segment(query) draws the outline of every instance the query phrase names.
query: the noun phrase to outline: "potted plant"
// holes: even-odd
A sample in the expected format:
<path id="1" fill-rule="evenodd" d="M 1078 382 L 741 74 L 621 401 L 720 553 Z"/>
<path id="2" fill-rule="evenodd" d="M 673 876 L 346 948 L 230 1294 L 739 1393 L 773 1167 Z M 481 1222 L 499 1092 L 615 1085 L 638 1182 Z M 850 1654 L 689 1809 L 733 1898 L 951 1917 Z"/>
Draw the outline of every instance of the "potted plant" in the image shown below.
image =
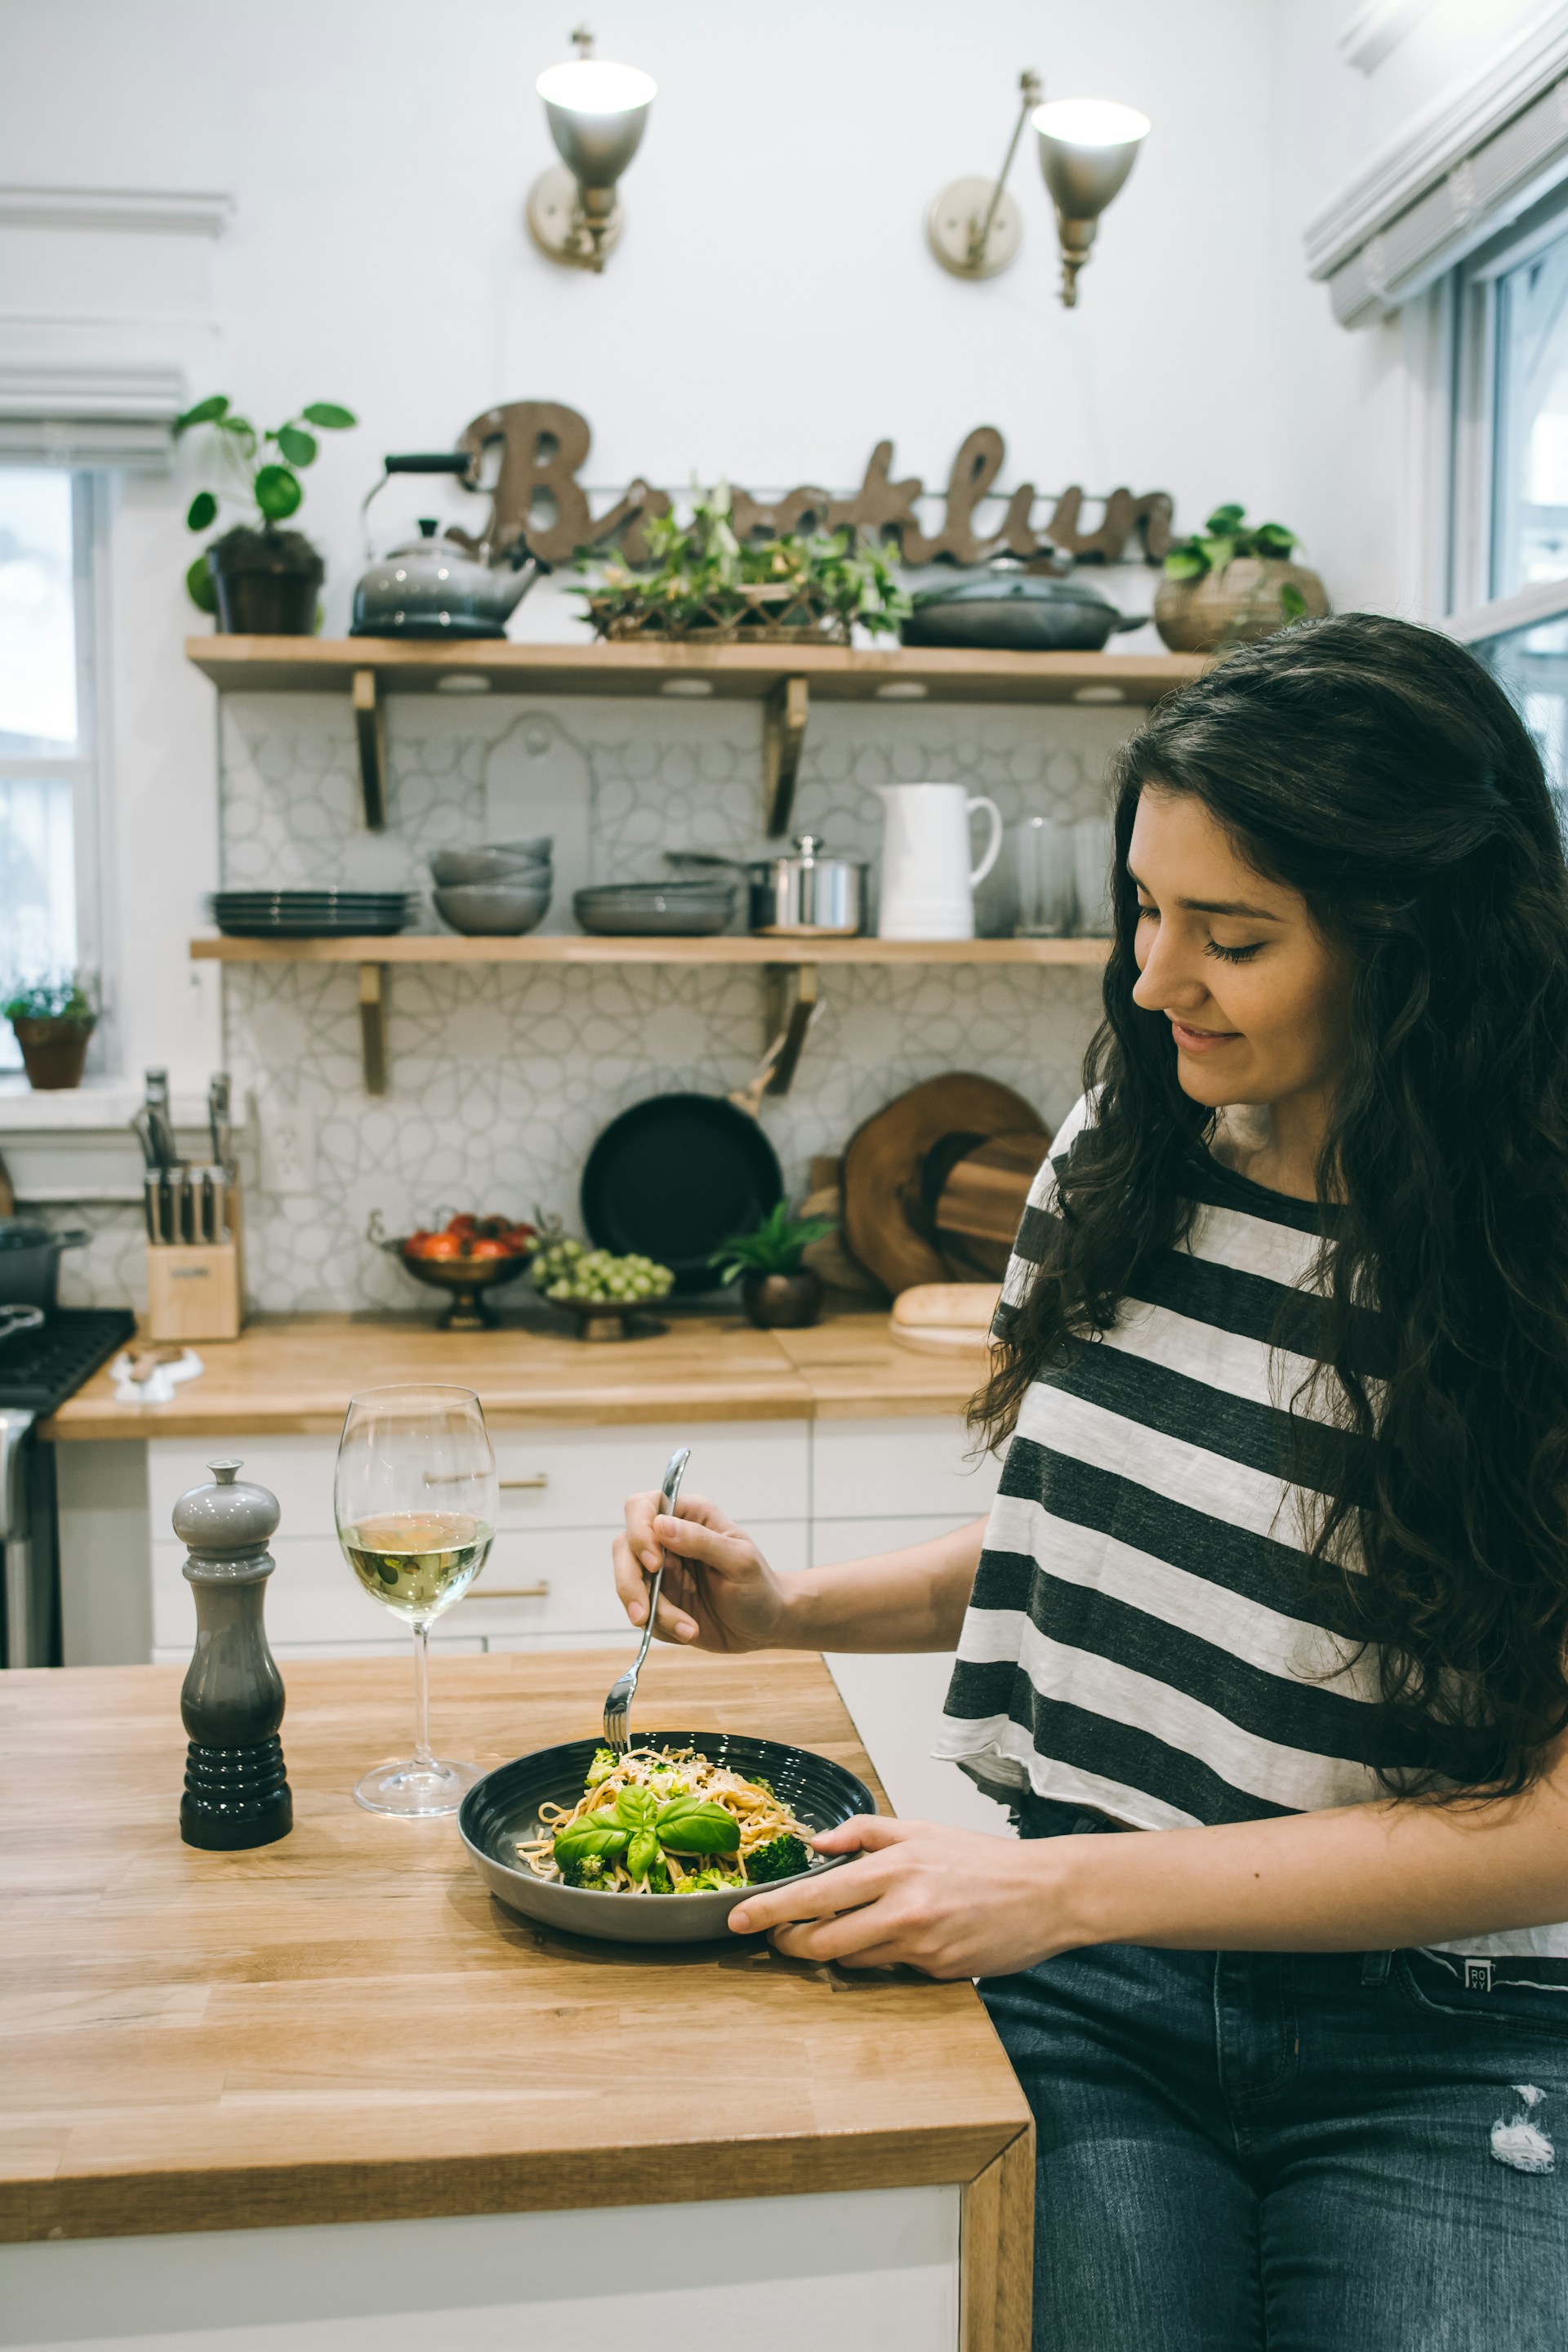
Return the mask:
<path id="1" fill-rule="evenodd" d="M 779 538 L 758 544 L 740 542 L 731 526 L 729 488 L 722 483 L 706 496 L 697 496 L 687 521 L 672 514 L 647 519 L 642 530 L 654 560 L 650 568 L 636 572 L 619 559 L 605 562 L 594 584 L 583 591 L 591 622 L 600 636 L 617 641 L 645 636 L 706 642 L 796 642 L 807 635 L 847 645 L 856 622 L 874 635 L 895 630 L 910 607 L 886 554 L 873 541 L 845 531 Z"/>
<path id="2" fill-rule="evenodd" d="M 1308 615 L 1322 616 L 1331 610 L 1322 582 L 1315 572 L 1291 560 L 1298 538 L 1280 523 L 1247 524 L 1241 505 L 1226 504 L 1211 514 L 1203 531 L 1175 545 L 1167 555 L 1152 615 L 1164 645 L 1178 652 L 1217 652 L 1268 635 Z"/>
<path id="3" fill-rule="evenodd" d="M 41 1091 L 76 1088 L 81 1082 L 88 1045 L 97 1021 L 97 1009 L 91 990 L 79 976 L 68 981 L 35 982 L 14 990 L 0 1009 L 13 1026 L 31 1088 Z"/>
<path id="4" fill-rule="evenodd" d="M 833 1219 L 793 1217 L 781 1201 L 749 1234 L 731 1236 L 710 1260 L 725 1284 L 740 1279 L 742 1301 L 750 1318 L 758 1328 L 799 1328 L 816 1323 L 821 1309 L 824 1283 L 816 1270 L 804 1265 L 805 1251 L 836 1229 Z"/>
<path id="5" fill-rule="evenodd" d="M 217 520 L 222 503 L 237 499 L 250 511 L 210 543 L 185 572 L 187 591 L 199 610 L 215 614 L 224 633 L 295 635 L 313 634 L 325 565 L 318 548 L 302 532 L 278 528 L 301 505 L 304 493 L 299 474 L 316 461 L 320 444 L 310 428 L 344 431 L 358 423 L 352 411 L 332 403 L 313 403 L 279 427 L 259 433 L 248 420 L 233 413 L 227 395 L 213 394 L 184 413 L 172 426 L 176 440 L 194 428 L 208 427 L 216 434 L 218 457 L 234 488 L 199 490 L 187 509 L 186 522 L 192 531 L 205 531 Z"/>

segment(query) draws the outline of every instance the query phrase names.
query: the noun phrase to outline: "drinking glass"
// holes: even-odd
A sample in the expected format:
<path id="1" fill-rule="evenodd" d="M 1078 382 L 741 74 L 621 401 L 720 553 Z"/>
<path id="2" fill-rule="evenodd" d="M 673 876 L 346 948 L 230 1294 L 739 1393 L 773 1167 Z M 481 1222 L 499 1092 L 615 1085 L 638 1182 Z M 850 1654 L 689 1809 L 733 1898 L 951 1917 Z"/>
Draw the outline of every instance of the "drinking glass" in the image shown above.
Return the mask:
<path id="1" fill-rule="evenodd" d="M 1015 935 L 1020 937 L 1060 937 L 1073 931 L 1078 909 L 1074 835 L 1071 828 L 1044 815 L 1029 815 L 1012 826 L 1009 833 L 1016 898 Z"/>
<path id="2" fill-rule="evenodd" d="M 1079 933 L 1085 935 L 1109 938 L 1114 931 L 1113 883 L 1114 841 L 1112 822 L 1108 815 L 1081 818 L 1073 828 L 1073 843 L 1076 857 Z"/>
<path id="3" fill-rule="evenodd" d="M 427 1743 L 427 1635 L 430 1623 L 466 1591 L 484 1565 L 493 1537 L 498 1501 L 497 1469 L 479 1397 L 464 1387 L 405 1385 L 363 1391 L 350 1402 L 337 1456 L 333 1505 L 340 1544 L 362 1585 L 414 1629 L 416 1665 L 416 1738 L 413 1757 L 377 1763 L 358 1782 L 353 1794 L 366 1809 L 409 1817 L 451 1813 L 480 1774 L 476 1765 L 437 1759 Z"/>

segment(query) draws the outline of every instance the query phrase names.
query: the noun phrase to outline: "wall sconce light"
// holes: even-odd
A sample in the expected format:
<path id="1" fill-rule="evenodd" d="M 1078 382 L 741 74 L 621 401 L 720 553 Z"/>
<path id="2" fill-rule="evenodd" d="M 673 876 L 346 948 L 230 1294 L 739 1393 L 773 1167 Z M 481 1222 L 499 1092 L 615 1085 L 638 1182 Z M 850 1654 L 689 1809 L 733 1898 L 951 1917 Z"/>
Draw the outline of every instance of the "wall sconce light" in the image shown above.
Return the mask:
<path id="1" fill-rule="evenodd" d="M 641 142 L 657 82 L 641 69 L 595 58 L 593 32 L 580 26 L 571 37 L 578 55 L 573 60 L 545 69 L 536 83 L 552 137 L 563 161 L 542 173 L 530 191 L 525 213 L 530 232 L 540 249 L 558 263 L 599 273 L 623 230 L 624 218 L 616 185 Z"/>
<path id="2" fill-rule="evenodd" d="M 1102 100 L 1062 100 L 1044 104 L 1038 77 L 1027 70 L 1020 76 L 1021 107 L 997 180 L 972 177 L 956 180 L 942 191 L 927 212 L 927 237 L 935 257 L 952 274 L 966 278 L 993 278 L 1016 259 L 1023 237 L 1022 213 L 1005 186 L 1026 122 L 1035 127 L 1042 173 L 1056 209 L 1062 272 L 1061 299 L 1065 307 L 1077 307 L 1079 275 L 1089 257 L 1100 215 L 1125 184 L 1151 125 L 1148 118 L 1131 108 Z"/>

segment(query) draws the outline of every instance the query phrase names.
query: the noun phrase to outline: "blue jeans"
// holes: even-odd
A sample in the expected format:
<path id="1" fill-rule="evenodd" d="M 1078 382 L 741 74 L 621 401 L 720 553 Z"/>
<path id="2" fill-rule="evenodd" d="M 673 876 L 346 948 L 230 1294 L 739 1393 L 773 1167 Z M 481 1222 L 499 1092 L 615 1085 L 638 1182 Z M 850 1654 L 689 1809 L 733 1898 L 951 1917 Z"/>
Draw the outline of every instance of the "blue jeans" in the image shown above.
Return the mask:
<path id="1" fill-rule="evenodd" d="M 1112 1944 L 1077 1951 L 979 1988 L 1035 2113 L 1037 2135 L 1034 2352 L 1563 2352 L 1568 2346 L 1568 1993 L 1537 1982 L 1494 1981 L 1420 1951 L 1346 1955 L 1176 1951 Z M 1099 1817 L 1030 1797 L 1019 1811 L 1024 1837 L 1103 1828 Z"/>

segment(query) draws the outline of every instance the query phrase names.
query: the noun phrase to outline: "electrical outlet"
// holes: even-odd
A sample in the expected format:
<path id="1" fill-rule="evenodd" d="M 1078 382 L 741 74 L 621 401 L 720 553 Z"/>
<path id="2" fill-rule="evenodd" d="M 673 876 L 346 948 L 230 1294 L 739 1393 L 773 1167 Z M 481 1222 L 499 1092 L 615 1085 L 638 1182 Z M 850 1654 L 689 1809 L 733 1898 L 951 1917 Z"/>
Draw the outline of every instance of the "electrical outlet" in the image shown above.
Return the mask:
<path id="1" fill-rule="evenodd" d="M 261 1190 L 279 1195 L 305 1195 L 315 1190 L 316 1124 L 313 1115 L 298 1106 L 277 1106 L 267 1110 L 259 1119 Z"/>

